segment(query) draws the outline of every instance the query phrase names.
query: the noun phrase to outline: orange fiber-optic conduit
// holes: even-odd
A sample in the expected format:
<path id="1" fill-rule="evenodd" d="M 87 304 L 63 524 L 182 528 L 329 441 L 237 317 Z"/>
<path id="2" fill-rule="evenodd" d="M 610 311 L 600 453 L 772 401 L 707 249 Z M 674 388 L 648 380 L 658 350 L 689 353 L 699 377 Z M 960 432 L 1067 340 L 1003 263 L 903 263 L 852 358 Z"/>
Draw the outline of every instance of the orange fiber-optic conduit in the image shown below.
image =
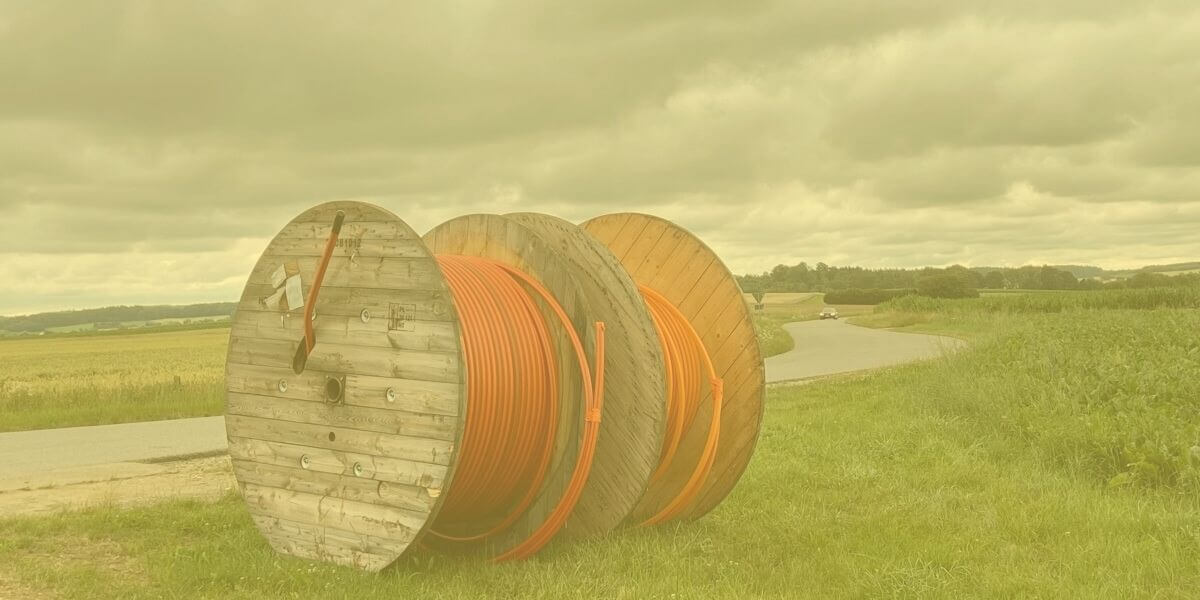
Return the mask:
<path id="1" fill-rule="evenodd" d="M 700 337 L 685 316 L 666 298 L 649 287 L 639 286 L 657 330 L 664 353 L 668 394 L 666 438 L 658 467 L 652 476 L 651 481 L 659 480 L 673 463 L 685 430 L 691 425 L 698 411 L 701 399 L 700 368 L 702 363 L 707 370 L 713 398 L 712 417 L 707 438 L 700 458 L 691 475 L 674 499 L 656 514 L 641 524 L 646 525 L 658 524 L 677 516 L 698 494 L 711 469 L 716 455 L 723 398 L 723 382 L 717 375 L 709 355 Z"/>
<path id="2" fill-rule="evenodd" d="M 455 475 L 431 534 L 445 540 L 463 542 L 483 540 L 506 530 L 522 516 L 538 496 L 551 462 L 558 422 L 559 383 L 550 330 L 529 289 L 542 299 L 554 312 L 573 345 L 582 377 L 585 402 L 585 424 L 583 441 L 567 490 L 541 526 L 524 541 L 495 560 L 522 559 L 534 554 L 553 538 L 569 517 L 585 486 L 596 447 L 603 393 L 604 334 L 602 322 L 596 322 L 595 380 L 582 343 L 564 310 L 546 288 L 522 271 L 486 258 L 441 254 L 437 259 L 450 286 L 462 325 L 462 341 L 468 369 L 467 415 Z M 450 523 L 458 530 L 475 525 L 476 531 L 451 534 L 442 531 Z"/>

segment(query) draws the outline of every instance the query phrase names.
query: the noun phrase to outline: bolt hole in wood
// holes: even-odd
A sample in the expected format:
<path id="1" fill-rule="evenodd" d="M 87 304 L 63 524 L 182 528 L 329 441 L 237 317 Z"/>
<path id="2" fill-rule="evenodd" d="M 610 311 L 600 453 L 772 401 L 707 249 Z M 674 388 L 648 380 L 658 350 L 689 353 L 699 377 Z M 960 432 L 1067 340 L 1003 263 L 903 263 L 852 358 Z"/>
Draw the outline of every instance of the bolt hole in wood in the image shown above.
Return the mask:
<path id="1" fill-rule="evenodd" d="M 326 377 L 324 389 L 326 401 L 330 403 L 337 403 L 342 400 L 344 392 L 343 384 L 341 378 L 335 377 Z"/>
<path id="2" fill-rule="evenodd" d="M 336 440 L 336 434 L 333 432 L 329 432 L 328 435 L 328 440 L 332 442 Z"/>

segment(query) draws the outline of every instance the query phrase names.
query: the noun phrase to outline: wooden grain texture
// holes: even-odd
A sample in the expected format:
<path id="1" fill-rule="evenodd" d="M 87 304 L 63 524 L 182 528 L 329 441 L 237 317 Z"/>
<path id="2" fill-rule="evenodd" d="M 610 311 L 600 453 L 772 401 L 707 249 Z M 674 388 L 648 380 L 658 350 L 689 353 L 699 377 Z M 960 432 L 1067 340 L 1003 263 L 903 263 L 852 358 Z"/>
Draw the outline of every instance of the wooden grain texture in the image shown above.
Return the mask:
<path id="1" fill-rule="evenodd" d="M 287 224 L 268 246 L 250 274 L 233 319 L 226 369 L 226 422 L 235 474 L 256 526 L 278 552 L 372 570 L 382 569 L 398 558 L 435 518 L 443 489 L 451 483 L 456 446 L 461 436 L 465 397 L 465 376 L 457 320 L 450 292 L 430 251 L 405 223 L 386 210 L 359 202 L 335 202 L 314 207 Z M 315 307 L 315 346 L 303 374 L 291 370 L 292 356 L 303 334 L 303 308 L 266 303 L 276 291 L 272 275 L 282 267 L 288 275 L 299 274 L 306 295 L 337 210 L 347 215 Z M 340 401 L 328 402 L 323 389 L 329 376 L 344 380 L 345 392 Z"/>
<path id="2" fill-rule="evenodd" d="M 662 377 L 646 377 L 642 364 L 661 365 L 662 359 L 655 332 L 632 282 L 606 248 L 568 222 L 544 215 L 518 214 L 505 216 L 489 215 L 466 215 L 439 226 L 425 235 L 425 243 L 437 253 L 481 256 L 512 265 L 542 282 L 563 306 L 591 358 L 594 352 L 594 321 L 606 322 L 606 394 L 597 451 L 587 485 L 563 532 L 572 536 L 586 536 L 607 533 L 620 524 L 639 499 L 657 460 L 665 415 Z M 498 554 L 524 541 L 543 521 L 559 500 L 574 469 L 582 430 L 583 387 L 568 338 L 553 324 L 558 321 L 544 306 L 542 311 L 555 333 L 555 348 L 559 363 L 561 415 L 550 474 L 534 505 L 511 530 L 484 545 L 484 553 Z"/>
<path id="3" fill-rule="evenodd" d="M 473 214 L 458 217 L 436 227 L 424 236 L 425 243 L 436 254 L 486 257 L 514 266 L 536 278 L 554 295 L 568 315 L 578 315 L 580 302 L 578 288 L 565 278 L 565 269 L 550 247 L 526 228 L 498 215 Z M 582 428 L 582 382 L 567 336 L 554 325 L 558 319 L 543 305 L 543 315 L 551 325 L 553 348 L 560 380 L 560 410 L 551 462 L 541 492 L 523 516 L 507 530 L 479 543 L 463 545 L 427 536 L 426 543 L 443 550 L 474 552 L 488 556 L 498 555 L 523 542 L 547 517 L 565 490 L 578 449 L 578 442 Z M 478 530 L 477 524 L 439 523 L 435 524 L 442 533 L 457 534 L 464 525 L 471 530 Z M 575 321 L 575 327 L 589 352 L 595 347 L 590 328 Z"/>
<path id="4" fill-rule="evenodd" d="M 679 308 L 697 330 L 725 387 L 718 448 L 713 468 L 700 493 L 681 516 L 695 519 L 711 510 L 727 496 L 743 473 L 753 452 L 761 424 L 765 386 L 763 365 L 752 320 L 735 279 L 716 254 L 690 232 L 664 219 L 635 213 L 620 213 L 594 218 L 582 224 L 583 229 L 610 248 L 636 282 L 658 291 Z M 683 439 L 675 461 L 664 477 L 650 486 L 633 515 L 633 519 L 640 520 L 654 514 L 673 498 L 691 473 L 700 454 L 711 418 L 711 395 L 706 391 L 699 413 Z"/>
<path id="5" fill-rule="evenodd" d="M 605 402 L 598 444 L 592 470 L 582 498 L 566 528 L 568 533 L 582 535 L 610 531 L 625 519 L 643 494 L 656 467 L 665 430 L 665 384 L 662 351 L 656 330 L 635 283 L 609 249 L 574 224 L 553 216 L 531 213 L 515 213 L 506 216 L 535 232 L 556 249 L 572 271 L 571 275 L 586 301 L 589 318 L 606 323 Z"/>

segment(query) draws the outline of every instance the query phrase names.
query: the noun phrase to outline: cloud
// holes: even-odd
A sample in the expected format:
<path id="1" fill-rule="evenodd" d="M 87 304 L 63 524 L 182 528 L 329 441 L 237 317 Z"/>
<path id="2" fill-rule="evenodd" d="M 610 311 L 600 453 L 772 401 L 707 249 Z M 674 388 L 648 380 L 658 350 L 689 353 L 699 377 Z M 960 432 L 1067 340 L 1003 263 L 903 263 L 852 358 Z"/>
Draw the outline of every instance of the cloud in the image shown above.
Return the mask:
<path id="1" fill-rule="evenodd" d="M 655 212 L 696 230 L 739 272 L 801 261 L 877 266 L 1062 262 L 1126 266 L 1200 258 L 1200 241 L 1193 232 L 1200 205 L 1200 9 L 1191 2 L 878 2 L 606 3 L 601 7 L 539 1 L 420 4 L 175 3 L 127 1 L 0 4 L 0 210 L 0 278 L 10 282 L 0 300 L 0 313 L 108 303 L 232 298 L 267 239 L 294 214 L 322 200 L 359 199 L 387 206 L 421 231 L 465 212 L 545 211 L 576 220 L 619 209 Z"/>

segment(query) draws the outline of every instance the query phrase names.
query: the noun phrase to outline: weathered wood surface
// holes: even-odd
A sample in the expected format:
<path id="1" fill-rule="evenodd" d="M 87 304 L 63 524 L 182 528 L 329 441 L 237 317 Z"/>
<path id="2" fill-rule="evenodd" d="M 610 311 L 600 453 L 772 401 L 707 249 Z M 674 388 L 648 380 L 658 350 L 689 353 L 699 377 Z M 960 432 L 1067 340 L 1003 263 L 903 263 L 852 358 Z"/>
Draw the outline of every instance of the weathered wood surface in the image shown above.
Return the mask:
<path id="1" fill-rule="evenodd" d="M 485 257 L 509 264 L 534 277 L 547 287 L 567 312 L 590 357 L 595 356 L 594 321 L 606 322 L 606 393 L 597 452 L 584 492 L 563 532 L 578 536 L 605 534 L 620 524 L 641 496 L 657 458 L 665 413 L 661 375 L 647 377 L 642 365 L 663 363 L 655 332 L 634 285 L 607 249 L 570 223 L 544 215 L 516 214 L 502 217 L 494 215 L 467 215 L 440 225 L 425 236 L 426 244 L 439 254 L 456 254 Z M 575 466 L 582 430 L 583 386 L 567 336 L 558 329 L 556 317 L 544 307 L 543 313 L 555 335 L 562 408 L 553 463 L 541 494 L 524 517 L 507 532 L 487 544 L 484 552 L 498 554 L 525 540 L 540 525 L 560 499 Z"/>
<path id="2" fill-rule="evenodd" d="M 435 516 L 441 491 L 450 483 L 455 449 L 461 436 L 465 397 L 465 374 L 452 298 L 435 260 L 415 232 L 390 212 L 363 203 L 338 201 L 310 209 L 283 228 L 255 265 L 234 316 L 226 367 L 227 427 L 235 473 L 257 527 L 278 552 L 373 570 L 384 568 L 403 553 Z M 299 274 L 306 295 L 337 209 L 347 216 L 316 304 L 315 347 L 302 374 L 291 371 L 292 357 L 303 334 L 303 308 L 263 304 L 277 291 L 271 276 L 282 266 L 288 275 Z M 328 403 L 324 391 L 327 377 L 345 378 L 343 399 Z"/>
<path id="3" fill-rule="evenodd" d="M 636 285 L 622 266 L 606 247 L 574 224 L 552 216 L 532 213 L 515 213 L 507 216 L 536 233 L 556 249 L 572 271 L 572 277 L 586 299 L 589 318 L 606 323 L 605 397 L 600 436 L 587 487 L 566 528 L 570 534 L 585 535 L 609 532 L 626 518 L 643 494 L 656 467 L 665 430 L 665 389 L 663 358 L 659 338 Z"/>
<path id="4" fill-rule="evenodd" d="M 434 228 L 423 237 L 425 243 L 435 254 L 487 257 L 516 267 L 537 279 L 554 295 L 568 315 L 579 316 L 581 301 L 577 287 L 568 277 L 566 268 L 553 250 L 529 230 L 502 216 L 474 214 L 455 218 Z M 582 429 L 582 383 L 568 338 L 555 324 L 558 318 L 544 306 L 543 314 L 550 324 L 560 380 L 560 411 L 551 464 L 540 494 L 523 516 L 507 530 L 481 543 L 466 547 L 429 537 L 426 542 L 435 547 L 453 551 L 475 551 L 485 555 L 498 555 L 523 542 L 547 518 L 565 489 L 578 451 L 578 444 Z M 584 325 L 584 318 L 574 318 L 574 325 L 589 352 L 593 351 L 595 342 L 590 325 Z M 455 534 L 454 524 L 439 524 L 443 533 Z"/>
<path id="5" fill-rule="evenodd" d="M 687 317 L 699 334 L 725 387 L 718 448 L 713 468 L 699 495 L 682 515 L 686 518 L 695 518 L 711 510 L 730 492 L 744 471 L 753 452 L 761 424 L 765 386 L 763 365 L 752 320 L 736 280 L 716 255 L 700 240 L 682 228 L 661 218 L 633 213 L 619 213 L 595 218 L 584 223 L 583 228 L 609 248 L 636 281 L 661 293 Z M 706 393 L 696 418 L 683 439 L 676 460 L 662 479 L 651 485 L 632 517 L 637 521 L 653 515 L 675 496 L 692 471 L 701 451 L 711 417 L 711 395 Z"/>

